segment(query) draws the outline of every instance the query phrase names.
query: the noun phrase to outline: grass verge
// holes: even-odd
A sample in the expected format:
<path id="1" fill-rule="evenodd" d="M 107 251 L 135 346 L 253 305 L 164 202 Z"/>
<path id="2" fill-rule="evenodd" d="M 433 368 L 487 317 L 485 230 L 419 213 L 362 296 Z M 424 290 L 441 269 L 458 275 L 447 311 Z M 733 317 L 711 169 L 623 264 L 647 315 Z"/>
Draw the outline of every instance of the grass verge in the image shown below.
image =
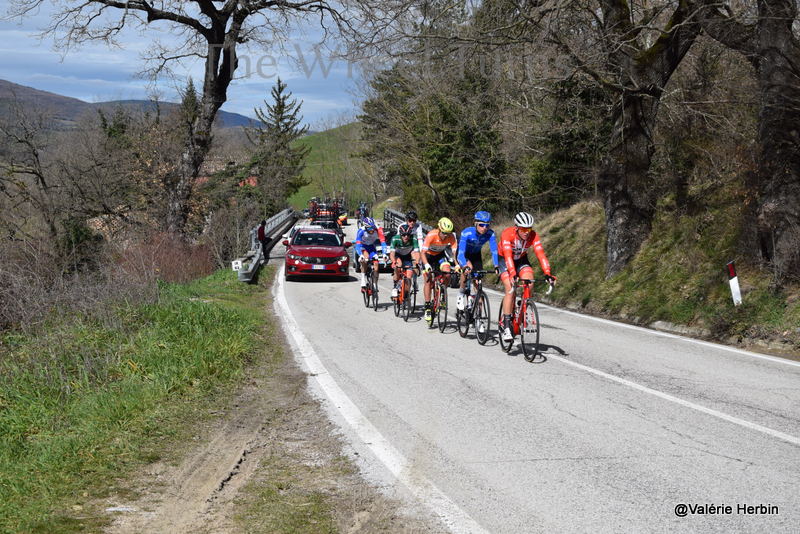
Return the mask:
<path id="1" fill-rule="evenodd" d="M 161 285 L 158 303 L 118 309 L 116 321 L 100 324 L 85 317 L 67 317 L 54 321 L 42 335 L 30 336 L 7 332 L 0 341 L 0 532 L 74 532 L 98 529 L 107 519 L 102 515 L 93 514 L 83 506 L 104 496 L 118 482 L 143 464 L 155 461 L 190 432 L 190 423 L 207 416 L 208 410 L 242 375 L 263 332 L 263 299 L 271 271 L 259 287 L 239 283 L 229 271 L 220 271 L 209 277 L 184 285 Z"/>

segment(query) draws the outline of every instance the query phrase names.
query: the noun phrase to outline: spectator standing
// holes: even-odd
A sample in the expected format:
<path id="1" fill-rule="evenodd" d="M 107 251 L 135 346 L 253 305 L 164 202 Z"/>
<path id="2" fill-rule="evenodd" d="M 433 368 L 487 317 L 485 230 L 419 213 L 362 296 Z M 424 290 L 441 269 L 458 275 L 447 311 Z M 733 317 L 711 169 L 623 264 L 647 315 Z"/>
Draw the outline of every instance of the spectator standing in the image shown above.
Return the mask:
<path id="1" fill-rule="evenodd" d="M 266 220 L 262 220 L 258 228 L 257 232 L 257 236 L 258 240 L 261 244 L 262 250 L 262 255 L 265 260 L 267 256 L 266 245 L 266 234 L 265 232 Z"/>

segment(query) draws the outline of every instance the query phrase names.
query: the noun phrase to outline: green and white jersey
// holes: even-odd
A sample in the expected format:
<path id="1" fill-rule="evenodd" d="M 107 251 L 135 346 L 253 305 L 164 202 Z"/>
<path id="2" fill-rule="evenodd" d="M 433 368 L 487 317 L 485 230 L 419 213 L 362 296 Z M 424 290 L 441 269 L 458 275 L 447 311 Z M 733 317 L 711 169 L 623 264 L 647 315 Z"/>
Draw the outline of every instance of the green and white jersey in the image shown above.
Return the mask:
<path id="1" fill-rule="evenodd" d="M 419 245 L 416 236 L 412 236 L 411 240 L 407 243 L 404 243 L 400 234 L 393 235 L 390 245 L 390 251 L 394 251 L 396 254 L 403 255 L 409 255 L 413 251 L 419 252 Z"/>

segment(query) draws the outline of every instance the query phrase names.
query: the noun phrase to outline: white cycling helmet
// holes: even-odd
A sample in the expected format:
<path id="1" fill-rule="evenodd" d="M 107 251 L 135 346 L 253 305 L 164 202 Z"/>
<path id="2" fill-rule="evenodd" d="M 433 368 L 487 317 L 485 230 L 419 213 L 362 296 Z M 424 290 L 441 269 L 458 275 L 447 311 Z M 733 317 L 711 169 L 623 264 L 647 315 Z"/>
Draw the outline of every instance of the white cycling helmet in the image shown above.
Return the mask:
<path id="1" fill-rule="evenodd" d="M 522 228 L 532 228 L 534 224 L 534 219 L 532 215 L 526 212 L 520 212 L 515 215 L 514 220 L 515 225 Z"/>

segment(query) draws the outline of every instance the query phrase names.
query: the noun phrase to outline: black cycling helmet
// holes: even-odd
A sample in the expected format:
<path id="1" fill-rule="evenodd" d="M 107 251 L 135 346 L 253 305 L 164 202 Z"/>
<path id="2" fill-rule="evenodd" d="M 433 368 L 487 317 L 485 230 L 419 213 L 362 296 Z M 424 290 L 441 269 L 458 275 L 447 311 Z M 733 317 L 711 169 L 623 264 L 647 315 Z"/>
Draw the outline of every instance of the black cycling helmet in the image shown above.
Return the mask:
<path id="1" fill-rule="evenodd" d="M 411 210 L 407 212 L 406 216 L 406 220 L 408 220 L 417 221 L 418 219 L 416 211 L 412 210 Z"/>

